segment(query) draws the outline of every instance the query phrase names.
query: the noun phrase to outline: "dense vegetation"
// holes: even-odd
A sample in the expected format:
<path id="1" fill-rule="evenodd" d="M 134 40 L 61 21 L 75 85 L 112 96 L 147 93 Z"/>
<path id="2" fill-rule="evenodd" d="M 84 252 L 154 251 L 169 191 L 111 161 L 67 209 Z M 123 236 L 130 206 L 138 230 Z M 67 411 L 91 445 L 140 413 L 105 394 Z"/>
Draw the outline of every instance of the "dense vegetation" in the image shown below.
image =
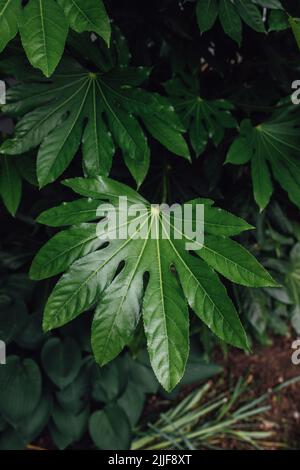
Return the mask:
<path id="1" fill-rule="evenodd" d="M 300 206 L 300 110 L 290 99 L 299 70 L 300 6 L 291 1 L 267 0 L 162 0 L 153 2 L 85 0 L 0 0 L 0 72 L 7 88 L 6 103 L 1 106 L 0 191 L 2 199 L 0 313 L 0 339 L 7 343 L 7 366 L 0 366 L 0 448 L 22 448 L 42 434 L 62 449 L 79 442 L 82 447 L 130 448 L 132 433 L 140 417 L 146 394 L 178 391 L 178 383 L 191 383 L 208 378 L 221 369 L 208 361 L 216 343 L 225 351 L 230 345 L 250 352 L 256 341 L 268 346 L 272 334 L 300 333 L 300 226 L 297 218 Z M 150 203 L 204 203 L 205 231 L 204 246 L 186 252 L 183 241 L 170 237 L 116 240 L 105 243 L 99 237 L 99 204 L 106 201 L 117 208 L 119 196 L 127 196 L 131 204 L 145 203 L 144 220 L 159 233 L 166 231 L 165 214 L 152 212 Z"/>

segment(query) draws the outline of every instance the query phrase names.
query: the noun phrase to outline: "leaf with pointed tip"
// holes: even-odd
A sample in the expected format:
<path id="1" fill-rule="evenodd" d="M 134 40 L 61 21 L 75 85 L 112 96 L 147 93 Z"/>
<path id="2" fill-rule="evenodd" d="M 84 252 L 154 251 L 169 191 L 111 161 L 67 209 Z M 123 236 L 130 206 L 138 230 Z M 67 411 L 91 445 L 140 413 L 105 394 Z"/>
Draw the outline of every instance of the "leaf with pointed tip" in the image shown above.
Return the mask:
<path id="1" fill-rule="evenodd" d="M 236 242 L 228 238 L 211 235 L 206 235 L 204 247 L 197 252 L 202 259 L 203 259 L 217 271 L 225 277 L 234 282 L 249 287 L 253 286 L 258 287 L 276 287 L 278 285 L 269 274 L 251 254 L 244 248 Z"/>
<path id="2" fill-rule="evenodd" d="M 104 208 L 95 212 L 101 221 L 76 226 L 55 236 L 37 254 L 31 269 L 31 276 L 40 279 L 56 274 L 64 269 L 66 273 L 59 280 L 49 298 L 44 313 L 44 329 L 49 330 L 64 325 L 87 309 L 96 308 L 92 326 L 92 346 L 97 362 L 102 365 L 116 357 L 131 339 L 142 316 L 151 364 L 160 383 L 168 390 L 174 388 L 183 375 L 189 351 L 188 333 L 189 329 L 188 306 L 222 339 L 238 347 L 248 349 L 247 338 L 234 306 L 228 296 L 214 269 L 235 282 L 251 286 L 274 286 L 274 281 L 252 255 L 235 242 L 226 237 L 237 234 L 251 227 L 239 218 L 212 206 L 211 200 L 205 207 L 208 221 L 204 246 L 193 255 L 186 250 L 187 237 L 185 233 L 178 237 L 178 225 L 174 223 L 175 231 L 170 230 L 173 221 L 161 210 L 154 210 L 146 200 L 130 188 L 106 177 L 93 178 L 76 178 L 65 181 L 66 185 L 82 196 L 96 199 L 100 205 L 111 203 L 104 219 Z M 119 203 L 119 196 L 128 196 L 128 208 L 139 203 L 138 215 L 131 215 L 126 219 Z M 131 230 L 125 236 L 103 237 L 109 231 L 119 230 L 125 226 Z M 59 219 L 64 214 L 67 207 L 63 205 L 54 209 Z M 52 220 L 51 209 L 42 215 L 43 223 L 47 223 L 47 212 Z M 91 220 L 95 219 L 95 213 L 91 214 Z M 187 218 L 185 223 L 194 221 Z"/>
<path id="3" fill-rule="evenodd" d="M 1 53 L 9 41 L 15 37 L 18 31 L 18 17 L 21 11 L 21 0 L 0 0 L 0 32 L 1 30 L 0 39 L 0 51 Z"/>
<path id="4" fill-rule="evenodd" d="M 99 34 L 109 46 L 111 31 L 110 22 L 102 0 L 57 0 L 29 0 L 23 9 L 21 0 L 0 0 L 0 52 L 4 49 L 8 42 L 15 37 L 19 29 L 23 47 L 32 66 L 38 68 L 48 77 L 53 73 L 63 53 L 69 26 L 78 33 L 89 31 Z"/>
<path id="5" fill-rule="evenodd" d="M 289 15 L 288 21 L 294 35 L 298 47 L 300 50 L 300 19 L 298 18 L 294 18 L 290 16 Z"/>
<path id="6" fill-rule="evenodd" d="M 275 0 L 255 0 L 251 1 L 247 0 L 198 0 L 196 10 L 198 25 L 201 32 L 207 31 L 211 29 L 215 22 L 218 16 L 224 32 L 240 46 L 242 38 L 242 21 L 255 31 L 263 33 L 266 32 L 263 17 L 263 13 L 262 8 L 266 8 L 271 9 L 271 12 L 284 9 L 279 1 Z"/>
<path id="7" fill-rule="evenodd" d="M 144 123 L 146 127 L 150 134 L 164 146 L 169 150 L 175 154 L 183 157 L 190 160 L 190 155 L 188 147 L 184 139 L 181 134 L 179 134 L 177 130 L 170 127 L 169 123 L 164 122 L 163 120 L 158 117 L 154 116 L 148 116 L 144 115 Z"/>
<path id="8" fill-rule="evenodd" d="M 265 32 L 265 28 L 263 20 L 263 16 L 262 13 L 257 6 L 247 0 L 235 0 L 235 4 L 238 12 L 245 23 L 253 29 L 258 32 Z"/>
<path id="9" fill-rule="evenodd" d="M 17 210 L 20 203 L 22 191 L 22 180 L 13 158 L 3 155 L 0 159 L 0 194 L 6 207 L 10 214 L 14 216 Z"/>
<path id="10" fill-rule="evenodd" d="M 206 205 L 205 204 L 204 212 L 205 228 L 207 232 L 214 235 L 230 237 L 231 236 L 237 235 L 244 231 L 254 229 L 254 227 L 246 222 L 242 219 L 222 209 Z"/>
<path id="11" fill-rule="evenodd" d="M 102 0 L 58 0 L 58 2 L 64 11 L 71 28 L 75 31 L 79 33 L 86 31 L 90 31 L 99 34 L 106 42 L 109 46 L 111 32 L 110 23 Z"/>
<path id="12" fill-rule="evenodd" d="M 225 33 L 240 46 L 242 39 L 242 23 L 239 15 L 235 5 L 233 2 L 225 0 L 220 0 L 219 9 L 219 16 L 220 22 Z"/>
<path id="13" fill-rule="evenodd" d="M 225 128 L 233 128 L 237 124 L 231 113 L 233 107 L 228 101 L 222 100 L 206 100 L 199 96 L 199 84 L 197 80 L 192 78 L 182 77 L 186 80 L 177 78 L 170 80 L 164 84 L 166 90 L 170 95 L 176 111 L 181 118 L 185 127 L 188 129 L 191 143 L 197 157 L 203 153 L 208 143 L 210 138 L 216 147 L 218 146 L 224 137 Z"/>
<path id="14" fill-rule="evenodd" d="M 96 228 L 96 224 L 82 224 L 72 226 L 71 228 L 58 233 L 41 248 L 39 255 L 32 264 L 30 274 L 32 278 L 36 280 L 43 279 L 47 271 L 50 276 L 64 272 L 72 262 L 90 252 L 96 250 L 101 244 L 101 240 L 97 237 Z"/>
<path id="15" fill-rule="evenodd" d="M 12 155 L 23 153 L 32 148 L 39 146 L 37 161 L 37 175 L 40 187 L 52 182 L 64 173 L 82 143 L 84 173 L 88 176 L 107 175 L 110 171 L 115 147 L 121 148 L 125 162 L 139 186 L 148 172 L 150 151 L 145 133 L 141 125 L 143 122 L 151 134 L 165 146 L 176 153 L 185 157 L 189 156 L 188 148 L 182 136 L 184 129 L 174 110 L 167 99 L 155 93 L 145 91 L 130 84 L 135 82 L 139 82 L 148 75 L 150 69 L 124 67 L 110 70 L 106 73 L 91 73 L 76 62 L 65 59 L 60 65 L 50 81 L 45 80 L 41 83 L 38 73 L 33 86 L 27 87 L 25 83 L 10 89 L 7 98 L 8 104 L 3 108 L 7 113 L 23 115 L 16 126 L 14 137 L 3 144 L 0 152 Z M 122 70 L 121 79 L 117 80 L 119 70 Z"/>
<path id="16" fill-rule="evenodd" d="M 277 111 L 270 120 L 254 127 L 249 120 L 244 120 L 241 124 L 240 131 L 240 135 L 233 143 L 228 152 L 226 162 L 234 164 L 241 164 L 246 163 L 250 160 L 253 185 L 254 199 L 262 211 L 269 203 L 273 190 L 273 184 L 271 179 L 270 170 L 273 176 L 287 193 L 291 201 L 298 207 L 300 207 L 300 164 L 298 156 L 300 151 L 300 140 L 298 118 L 299 110 L 289 108 L 283 111 Z"/>
<path id="17" fill-rule="evenodd" d="M 29 0 L 28 4 L 24 8 L 20 16 L 19 26 L 22 43 L 29 61 L 33 67 L 38 68 L 43 72 L 46 77 L 50 77 L 54 71 L 63 53 L 68 30 L 68 25 L 61 7 L 53 0 Z"/>
<path id="18" fill-rule="evenodd" d="M 207 31 L 212 28 L 215 22 L 218 15 L 218 5 L 217 0 L 198 0 L 196 8 L 197 21 L 199 26 L 200 31 L 203 32 Z"/>
<path id="19" fill-rule="evenodd" d="M 83 198 L 70 202 L 66 202 L 60 205 L 61 206 L 54 207 L 43 212 L 38 216 L 37 221 L 38 223 L 47 225 L 53 227 L 58 227 L 66 225 L 72 225 L 93 220 L 97 218 L 97 210 L 99 206 L 99 201 L 92 199 Z"/>

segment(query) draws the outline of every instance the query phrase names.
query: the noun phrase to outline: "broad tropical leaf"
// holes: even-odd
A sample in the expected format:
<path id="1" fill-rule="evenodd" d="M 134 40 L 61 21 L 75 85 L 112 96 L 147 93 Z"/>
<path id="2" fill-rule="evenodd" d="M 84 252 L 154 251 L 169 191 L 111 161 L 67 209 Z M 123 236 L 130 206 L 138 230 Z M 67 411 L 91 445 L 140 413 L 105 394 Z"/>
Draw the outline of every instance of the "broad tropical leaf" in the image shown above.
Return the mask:
<path id="1" fill-rule="evenodd" d="M 202 33 L 209 30 L 214 24 L 217 18 L 218 14 L 218 0 L 198 0 L 196 8 L 197 19 L 200 30 Z"/>
<path id="2" fill-rule="evenodd" d="M 199 244 L 194 247 L 194 254 L 186 250 L 185 243 L 192 240 L 186 233 L 182 234 L 172 218 L 167 218 L 165 212 L 151 205 L 137 193 L 125 185 L 105 177 L 92 178 L 74 178 L 63 183 L 84 198 L 44 212 L 39 218 L 40 222 L 52 225 L 60 218 L 62 225 L 78 223 L 77 208 L 80 207 L 80 219 L 81 223 L 57 234 L 40 250 L 33 262 L 30 273 L 33 279 L 42 279 L 66 271 L 56 285 L 46 304 L 43 324 L 46 331 L 66 324 L 87 309 L 96 308 L 92 328 L 92 346 L 97 362 L 102 365 L 116 357 L 133 336 L 142 315 L 151 363 L 158 380 L 167 390 L 171 390 L 180 380 L 184 371 L 189 349 L 189 334 L 188 305 L 215 334 L 232 345 L 248 349 L 247 339 L 235 308 L 215 271 L 235 282 L 248 286 L 275 286 L 274 282 L 270 276 L 251 254 L 229 238 L 252 227 L 241 219 L 213 206 L 211 201 L 195 200 L 190 203 L 204 203 L 205 229 L 206 233 L 204 247 Z M 118 206 L 119 196 L 127 196 L 129 208 L 134 204 L 142 205 L 140 214 L 124 219 L 124 211 Z M 125 236 L 107 240 L 103 235 L 109 230 L 122 229 L 134 226 L 134 230 Z M 100 204 L 108 200 L 119 216 L 114 218 L 113 212 L 93 205 L 96 199 Z M 98 223 L 87 223 L 98 218 Z M 175 230 L 170 230 L 175 223 Z"/>
<path id="3" fill-rule="evenodd" d="M 181 118 L 184 125 L 188 130 L 192 146 L 197 156 L 203 153 L 207 145 L 210 138 L 216 147 L 223 140 L 225 128 L 234 128 L 237 124 L 230 111 L 233 109 L 233 105 L 227 101 L 223 100 L 207 100 L 201 97 L 198 80 L 194 77 L 189 77 L 185 75 L 180 78 L 175 78 L 168 81 L 164 85 L 172 100 L 176 111 Z"/>
<path id="4" fill-rule="evenodd" d="M 270 169 L 273 176 L 287 193 L 291 201 L 300 208 L 300 162 L 299 158 L 300 146 L 300 139 L 298 119 L 299 111 L 288 109 L 287 110 L 275 113 L 270 120 L 256 126 L 253 126 L 249 120 L 245 120 L 241 123 L 240 130 L 240 135 L 233 143 L 228 151 L 226 163 L 239 164 L 251 163 L 251 169 L 253 186 L 254 198 L 261 210 L 267 206 L 273 192 L 273 185 L 270 172 Z"/>
<path id="5" fill-rule="evenodd" d="M 91 31 L 98 34 L 109 45 L 111 32 L 110 23 L 102 0 L 29 0 L 23 9 L 21 0 L 0 0 L 0 52 L 4 49 L 8 42 L 20 31 L 22 43 L 27 56 L 32 66 L 40 69 L 48 77 L 53 73 L 62 56 L 69 27 L 79 33 L 86 31 Z"/>
<path id="6" fill-rule="evenodd" d="M 102 0 L 58 0 L 59 5 L 62 7 L 69 22 L 71 28 L 75 31 L 79 33 L 86 31 L 90 31 L 99 34 L 106 42 L 109 46 L 111 32 L 110 23 Z"/>
<path id="7" fill-rule="evenodd" d="M 19 23 L 20 27 L 20 33 L 23 47 L 29 60 L 33 67 L 39 68 L 48 77 L 53 73 L 63 53 L 68 30 L 68 25 L 61 7 L 53 0 L 30 0 L 22 11 Z"/>
<path id="8" fill-rule="evenodd" d="M 141 121 L 153 136 L 165 146 L 184 158 L 189 158 L 189 151 L 186 143 L 181 134 L 184 129 L 169 101 L 156 93 L 147 92 L 137 87 L 149 76 L 149 68 L 116 67 L 105 73 L 90 72 L 76 62 L 69 60 L 63 60 L 55 74 L 51 77 L 51 81 L 45 80 L 40 84 L 40 74 L 36 75 L 36 80 L 29 85 L 25 82 L 14 87 L 8 91 L 7 98 L 8 104 L 2 108 L 7 113 L 23 115 L 16 126 L 14 138 L 5 142 L 0 151 L 9 155 L 20 154 L 40 145 L 37 157 L 37 175 L 40 187 L 52 182 L 63 173 L 82 144 L 84 172 L 89 176 L 109 174 L 115 148 L 121 148 L 125 162 L 139 186 L 148 171 L 150 151 L 145 134 L 141 126 Z"/>

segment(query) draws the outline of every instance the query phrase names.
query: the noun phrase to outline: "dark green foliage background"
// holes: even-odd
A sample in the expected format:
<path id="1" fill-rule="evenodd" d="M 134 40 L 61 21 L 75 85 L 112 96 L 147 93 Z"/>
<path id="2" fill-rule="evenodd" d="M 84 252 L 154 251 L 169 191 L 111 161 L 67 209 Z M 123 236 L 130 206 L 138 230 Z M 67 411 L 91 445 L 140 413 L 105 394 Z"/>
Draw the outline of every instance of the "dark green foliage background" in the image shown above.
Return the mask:
<path id="1" fill-rule="evenodd" d="M 224 15 L 224 0 L 211 2 L 213 10 L 207 11 L 203 1 L 162 0 L 149 2 L 106 0 L 105 6 L 113 24 L 112 48 L 107 50 L 105 33 L 92 44 L 87 29 L 70 28 L 61 63 L 56 71 L 67 70 L 66 61 L 77 61 L 87 73 L 106 72 L 114 66 L 130 62 L 132 73 L 124 84 L 143 90 L 142 101 L 133 108 L 115 107 L 126 123 L 129 112 L 140 122 L 135 130 L 138 143 L 145 135 L 148 143 L 132 147 L 127 138 L 122 140 L 108 117 L 104 118 L 103 137 L 106 149 L 100 154 L 101 172 L 136 189 L 151 202 L 184 202 L 197 197 L 214 199 L 216 205 L 244 219 L 257 229 L 239 236 L 239 242 L 252 253 L 271 274 L 281 287 L 257 289 L 235 286 L 221 278 L 240 315 L 252 347 L 258 342 L 268 346 L 275 335 L 300 334 L 300 233 L 299 218 L 300 196 L 300 111 L 290 103 L 291 83 L 299 78 L 299 32 L 295 18 L 300 17 L 300 6 L 293 1 L 236 0 L 240 4 L 252 4 L 248 14 L 237 8 L 229 23 Z M 36 283 L 28 279 L 29 266 L 38 251 L 58 230 L 41 225 L 35 220 L 42 211 L 75 198 L 68 189 L 60 184 L 60 179 L 98 174 L 81 137 L 72 147 L 65 164 L 51 174 L 39 169 L 40 140 L 30 140 L 26 148 L 14 127 L 23 114 L 42 105 L 36 97 L 29 106 L 21 111 L 18 97 L 13 95 L 16 83 L 25 81 L 25 95 L 30 87 L 51 86 L 55 75 L 46 82 L 41 72 L 29 65 L 18 35 L 9 42 L 0 55 L 0 72 L 11 92 L 8 105 L 3 107 L 0 119 L 2 145 L 0 162 L 1 224 L 0 338 L 7 342 L 8 364 L 0 367 L 0 449 L 21 448 L 43 436 L 42 444 L 63 449 L 71 446 L 122 449 L 130 447 L 147 394 L 163 393 L 151 369 L 143 330 L 140 323 L 134 339 L 119 357 L 101 369 L 95 364 L 90 345 L 91 313 L 87 312 L 59 330 L 49 333 L 42 333 L 42 317 L 45 304 L 58 277 Z M 193 315 L 190 322 L 191 354 L 182 384 L 193 383 L 219 372 L 219 368 L 207 362 L 216 343 L 226 352 L 227 346 Z M 255 139 L 262 128 L 265 133 L 260 144 Z M 265 24 L 261 20 L 264 7 L 268 7 Z M 112 133 L 112 141 L 107 137 L 109 129 Z M 86 125 L 86 114 L 81 124 Z"/>

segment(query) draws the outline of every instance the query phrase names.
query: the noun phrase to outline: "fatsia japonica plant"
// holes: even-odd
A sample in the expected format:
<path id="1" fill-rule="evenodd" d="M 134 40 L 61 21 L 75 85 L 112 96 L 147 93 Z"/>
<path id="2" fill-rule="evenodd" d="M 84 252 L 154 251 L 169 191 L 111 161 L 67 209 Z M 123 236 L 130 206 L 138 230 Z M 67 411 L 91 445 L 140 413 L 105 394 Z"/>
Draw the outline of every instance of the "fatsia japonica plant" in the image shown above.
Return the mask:
<path id="1" fill-rule="evenodd" d="M 121 148 L 125 162 L 139 186 L 148 172 L 150 151 L 146 136 L 141 124 L 158 140 L 169 149 L 178 155 L 189 158 L 189 149 L 181 134 L 184 129 L 170 102 L 164 97 L 156 93 L 150 93 L 138 87 L 148 77 L 150 70 L 144 67 L 134 68 L 128 66 L 129 56 L 127 49 L 121 51 L 119 43 L 125 40 L 118 34 L 113 49 L 100 65 L 100 72 L 91 72 L 75 61 L 63 60 L 49 81 L 44 80 L 40 83 L 41 77 L 38 73 L 35 78 L 30 72 L 29 83 L 23 78 L 24 82 L 13 87 L 7 95 L 8 104 L 3 108 L 6 113 L 22 115 L 16 127 L 14 138 L 5 142 L 0 149 L 2 153 L 8 155 L 20 154 L 40 145 L 37 157 L 37 176 L 40 187 L 52 182 L 64 172 L 81 144 L 82 150 L 84 171 L 89 176 L 109 173 L 116 148 Z M 87 44 L 94 53 L 92 45 Z M 4 63 L 3 71 L 7 70 Z"/>
<path id="2" fill-rule="evenodd" d="M 34 248 L 35 255 L 30 270 L 31 278 L 52 287 L 50 278 L 55 277 L 53 290 L 47 293 L 43 317 L 44 331 L 58 329 L 87 312 L 92 312 L 91 343 L 96 362 L 102 367 L 114 359 L 144 331 L 151 364 L 157 379 L 168 392 L 181 381 L 189 354 L 190 325 L 202 321 L 220 341 L 249 351 L 249 342 L 233 299 L 234 283 L 247 288 L 273 288 L 279 285 L 264 268 L 269 265 L 264 259 L 261 264 L 242 242 L 255 227 L 243 219 L 248 198 L 254 199 L 262 212 L 273 198 L 288 194 L 290 207 L 300 207 L 299 110 L 289 104 L 290 70 L 298 71 L 299 11 L 290 1 L 268 0 L 239 0 L 127 2 L 92 0 L 0 0 L 0 71 L 7 88 L 1 116 L 11 125 L 1 131 L 0 164 L 0 194 L 9 212 L 29 224 L 40 237 Z M 176 234 L 174 216 L 168 219 L 160 203 L 187 202 L 193 207 L 204 206 L 204 242 L 185 249 L 190 237 L 183 231 Z M 121 216 L 120 197 L 127 197 L 128 205 L 143 204 L 141 215 L 130 216 L 125 224 L 135 225 L 135 231 L 124 238 L 106 239 L 102 237 L 109 223 L 119 230 L 121 222 L 100 210 L 102 204 L 108 204 Z M 138 237 L 146 226 L 146 236 Z M 195 226 L 194 213 L 189 222 Z"/>
<path id="3" fill-rule="evenodd" d="M 226 162 L 234 164 L 240 164 L 251 163 L 251 173 L 253 184 L 253 191 L 255 200 L 262 211 L 267 206 L 273 192 L 273 184 L 271 179 L 270 170 L 271 169 L 273 176 L 287 192 L 290 200 L 300 208 L 300 163 L 299 159 L 300 145 L 299 122 L 299 111 L 296 109 L 289 109 L 285 110 L 277 110 L 271 118 L 267 121 L 254 126 L 249 119 L 243 120 L 240 126 L 240 135 L 232 144 L 228 152 Z"/>
<path id="4" fill-rule="evenodd" d="M 102 0 L 30 0 L 26 2 L 19 0 L 0 0 L 0 25 L 1 29 L 0 46 L 1 52 L 10 40 L 14 38 L 19 30 L 23 47 L 32 66 L 40 69 L 47 77 L 51 76 L 62 56 L 64 49 L 69 27 L 76 32 L 91 31 L 98 34 L 109 44 L 111 30 L 109 20 Z M 27 5 L 22 6 L 23 2 Z"/>
<path id="5" fill-rule="evenodd" d="M 206 230 L 204 246 L 196 243 L 193 256 L 185 249 L 185 242 L 191 241 L 184 232 L 178 239 L 173 231 L 168 230 L 168 224 L 175 224 L 158 208 L 153 208 L 135 191 L 111 179 L 101 177 L 97 178 L 74 178 L 63 182 L 84 198 L 50 209 L 39 216 L 39 222 L 54 226 L 78 224 L 55 235 L 38 253 L 31 266 L 31 278 L 43 279 L 67 270 L 55 287 L 47 302 L 44 315 L 44 327 L 46 331 L 63 325 L 91 307 L 96 306 L 92 329 L 92 345 L 96 360 L 103 365 L 118 355 L 130 340 L 142 316 L 151 364 L 160 383 L 169 391 L 175 387 L 183 375 L 189 351 L 189 305 L 217 336 L 235 346 L 247 349 L 248 345 L 246 336 L 234 306 L 227 294 L 215 271 L 234 282 L 251 287 L 271 287 L 276 285 L 272 278 L 248 251 L 229 238 L 252 227 L 241 219 L 220 209 L 215 208 L 211 200 L 201 200 L 205 207 L 204 213 Z M 134 220 L 128 218 L 126 223 L 136 224 L 136 232 L 126 238 L 108 241 L 100 235 L 105 233 L 108 214 L 103 224 L 85 223 L 100 216 L 98 209 L 101 200 L 108 201 L 118 209 L 119 196 L 127 196 L 130 204 L 145 203 L 145 211 Z M 146 223 L 148 227 L 146 237 L 137 237 Z M 157 234 L 156 238 L 151 237 L 151 231 Z M 145 273 L 148 278 L 145 287 Z"/>

